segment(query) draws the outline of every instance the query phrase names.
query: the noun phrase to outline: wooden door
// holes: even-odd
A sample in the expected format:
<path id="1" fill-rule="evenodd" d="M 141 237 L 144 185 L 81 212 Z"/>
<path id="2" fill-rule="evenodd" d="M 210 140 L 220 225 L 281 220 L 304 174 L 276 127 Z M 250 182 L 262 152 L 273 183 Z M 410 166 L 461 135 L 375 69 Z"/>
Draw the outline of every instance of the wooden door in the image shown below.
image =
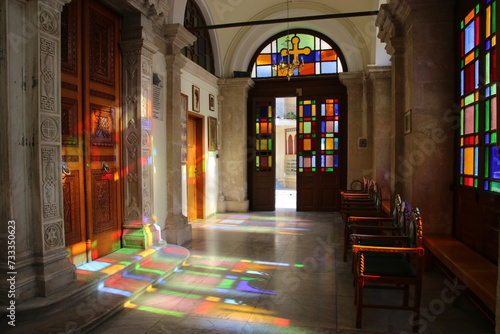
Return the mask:
<path id="1" fill-rule="evenodd" d="M 121 247 L 121 223 L 120 136 L 121 65 L 118 45 L 119 39 L 120 17 L 94 0 L 90 1 L 76 0 L 65 6 L 62 14 L 61 39 L 61 57 L 62 81 L 61 86 L 62 104 L 62 155 L 68 169 L 63 176 L 64 207 L 66 244 L 75 263 L 82 263 L 105 255 Z"/>
<path id="2" fill-rule="evenodd" d="M 251 209 L 257 211 L 275 211 L 275 184 L 276 180 L 275 159 L 275 123 L 274 119 L 275 115 L 275 98 L 255 98 L 252 103 L 252 108 L 250 122 L 251 132 L 249 147 L 253 148 L 252 150 L 253 156 L 249 166 L 250 170 L 251 191 Z"/>
<path id="3" fill-rule="evenodd" d="M 192 115 L 189 115 L 187 123 L 187 138 L 188 142 L 187 147 L 187 191 L 188 219 L 204 218 L 204 172 L 203 143 L 203 118 Z"/>
<path id="4" fill-rule="evenodd" d="M 297 211 L 330 211 L 339 210 L 339 192 L 341 188 L 342 165 L 341 161 L 342 157 L 341 150 L 342 145 L 341 130 L 341 111 L 339 98 L 317 98 L 299 97 L 297 103 Z"/>

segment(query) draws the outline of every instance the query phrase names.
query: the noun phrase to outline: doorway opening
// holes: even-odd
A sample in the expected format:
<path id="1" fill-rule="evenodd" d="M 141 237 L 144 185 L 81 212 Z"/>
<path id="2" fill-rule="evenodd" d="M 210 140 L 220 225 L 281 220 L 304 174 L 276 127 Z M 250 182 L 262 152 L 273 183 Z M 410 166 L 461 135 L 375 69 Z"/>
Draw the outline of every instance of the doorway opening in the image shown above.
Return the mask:
<path id="1" fill-rule="evenodd" d="M 281 97 L 275 99 L 275 105 L 276 111 L 275 116 L 276 138 L 276 168 L 275 205 L 276 209 L 286 208 L 297 210 L 297 193 L 296 164 L 297 160 L 296 153 L 296 135 L 297 131 L 296 122 L 297 115 L 296 108 L 297 101 L 296 97 Z"/>

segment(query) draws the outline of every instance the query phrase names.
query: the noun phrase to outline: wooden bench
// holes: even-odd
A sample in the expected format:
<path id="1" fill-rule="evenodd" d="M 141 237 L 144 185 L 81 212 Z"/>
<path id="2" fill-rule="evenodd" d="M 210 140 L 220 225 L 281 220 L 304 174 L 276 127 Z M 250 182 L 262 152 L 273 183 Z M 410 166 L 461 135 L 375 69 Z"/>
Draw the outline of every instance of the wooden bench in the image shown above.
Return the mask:
<path id="1" fill-rule="evenodd" d="M 496 297 L 498 270 L 497 266 L 480 255 L 460 241 L 449 235 L 425 234 L 423 242 L 424 247 L 437 258 L 444 267 L 444 271 L 448 270 L 476 296 L 490 310 L 486 310 L 478 304 L 489 318 L 493 321 L 496 310 Z"/>

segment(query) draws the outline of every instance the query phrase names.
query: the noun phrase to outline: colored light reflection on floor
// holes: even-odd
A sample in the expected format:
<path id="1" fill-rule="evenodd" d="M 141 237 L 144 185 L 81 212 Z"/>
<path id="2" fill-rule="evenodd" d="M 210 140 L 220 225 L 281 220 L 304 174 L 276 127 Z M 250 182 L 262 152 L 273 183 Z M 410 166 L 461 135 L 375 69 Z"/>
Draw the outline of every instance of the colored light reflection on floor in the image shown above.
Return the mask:
<path id="1" fill-rule="evenodd" d="M 198 255 L 193 254 L 183 268 L 176 269 L 175 273 L 159 281 L 154 288 L 148 290 L 147 296 L 139 298 L 127 306 L 139 310 L 178 317 L 194 314 L 216 319 L 223 317 L 226 320 L 260 323 L 264 325 L 287 327 L 291 326 L 291 320 L 279 317 L 275 310 L 258 307 L 257 303 L 264 294 L 272 298 L 278 295 L 276 291 L 266 289 L 273 272 L 279 268 L 289 268 L 286 270 L 299 270 L 302 266 L 301 264 L 267 261 L 256 261 L 245 259 Z"/>
<path id="2" fill-rule="evenodd" d="M 246 232 L 251 232 L 275 234 L 298 235 L 304 235 L 300 232 L 304 232 L 309 230 L 306 226 L 308 225 L 306 221 L 299 219 L 295 220 L 287 217 L 268 217 L 260 216 L 254 217 L 246 216 L 233 215 L 218 219 L 197 219 L 190 222 L 193 228 L 202 229 L 237 231 Z"/>

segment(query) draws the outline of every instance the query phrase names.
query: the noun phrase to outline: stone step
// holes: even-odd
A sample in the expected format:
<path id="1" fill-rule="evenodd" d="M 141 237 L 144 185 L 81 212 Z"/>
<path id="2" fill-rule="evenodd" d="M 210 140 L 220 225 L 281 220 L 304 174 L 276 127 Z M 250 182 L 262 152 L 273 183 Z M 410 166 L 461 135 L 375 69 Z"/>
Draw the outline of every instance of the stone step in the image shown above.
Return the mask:
<path id="1" fill-rule="evenodd" d="M 188 259 L 190 254 L 187 249 L 176 245 L 161 245 L 144 250 L 124 248 L 96 260 L 77 267 L 77 284 L 47 298 L 37 298 L 22 304 L 16 309 L 16 326 L 3 327 L 7 322 L 2 321 L 0 333 L 84 333 L 95 327 L 123 308 L 125 304 L 144 293 L 156 283 L 172 273 Z"/>

